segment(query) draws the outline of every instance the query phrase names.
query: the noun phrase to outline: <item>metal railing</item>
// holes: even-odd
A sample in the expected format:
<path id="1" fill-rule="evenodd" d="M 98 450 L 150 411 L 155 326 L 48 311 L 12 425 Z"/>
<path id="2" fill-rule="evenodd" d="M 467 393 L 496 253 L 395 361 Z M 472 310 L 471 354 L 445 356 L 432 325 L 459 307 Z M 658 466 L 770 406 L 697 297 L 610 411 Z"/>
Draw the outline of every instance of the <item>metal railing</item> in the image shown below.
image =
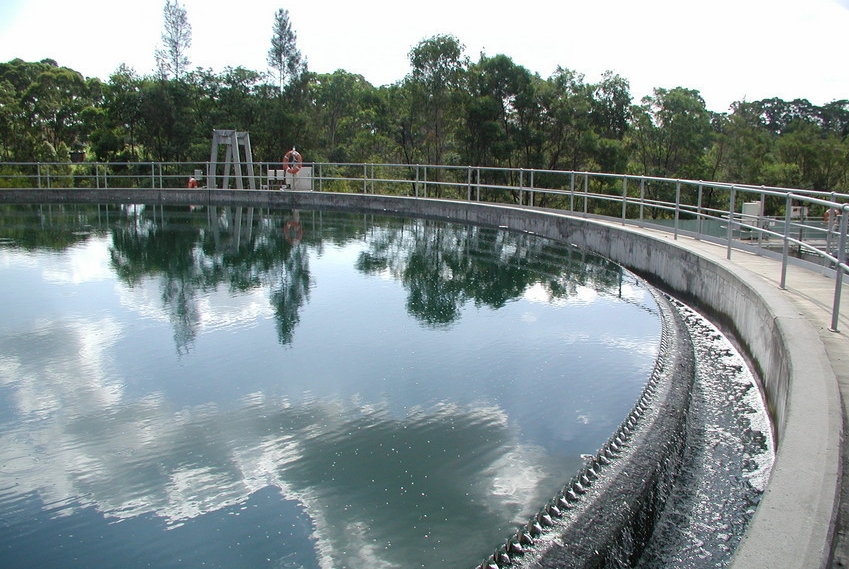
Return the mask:
<path id="1" fill-rule="evenodd" d="M 209 179 L 237 188 L 255 187 L 265 190 L 303 189 L 316 191 L 395 195 L 509 204 L 524 207 L 547 208 L 578 215 L 670 231 L 676 240 L 680 234 L 726 245 L 728 260 L 736 248 L 781 260 L 780 288 L 786 288 L 787 266 L 793 263 L 835 278 L 835 284 L 831 314 L 831 330 L 837 331 L 844 274 L 849 270 L 847 227 L 849 223 L 849 194 L 715 182 L 588 172 L 455 166 L 352 163 L 307 163 L 294 175 L 285 171 L 279 163 L 255 163 L 241 169 L 248 181 L 232 176 L 221 164 L 148 162 L 116 163 L 0 163 L 0 188 L 185 188 L 191 176 L 202 184 Z"/>

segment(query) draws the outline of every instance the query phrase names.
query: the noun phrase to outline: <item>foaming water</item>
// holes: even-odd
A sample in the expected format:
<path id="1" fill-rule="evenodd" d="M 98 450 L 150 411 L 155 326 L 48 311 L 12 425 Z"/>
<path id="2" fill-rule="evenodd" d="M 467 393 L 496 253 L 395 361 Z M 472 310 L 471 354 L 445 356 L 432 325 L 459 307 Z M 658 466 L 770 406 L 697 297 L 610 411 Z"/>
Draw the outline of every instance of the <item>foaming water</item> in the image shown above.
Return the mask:
<path id="1" fill-rule="evenodd" d="M 726 336 L 702 316 L 680 303 L 676 305 L 690 328 L 696 354 L 697 369 L 686 436 L 686 445 L 678 478 L 664 511 L 657 521 L 655 534 L 637 566 L 641 568 L 661 568 L 674 567 L 700 569 L 727 566 L 760 500 L 772 467 L 775 449 L 772 430 L 760 391 L 745 361 Z"/>

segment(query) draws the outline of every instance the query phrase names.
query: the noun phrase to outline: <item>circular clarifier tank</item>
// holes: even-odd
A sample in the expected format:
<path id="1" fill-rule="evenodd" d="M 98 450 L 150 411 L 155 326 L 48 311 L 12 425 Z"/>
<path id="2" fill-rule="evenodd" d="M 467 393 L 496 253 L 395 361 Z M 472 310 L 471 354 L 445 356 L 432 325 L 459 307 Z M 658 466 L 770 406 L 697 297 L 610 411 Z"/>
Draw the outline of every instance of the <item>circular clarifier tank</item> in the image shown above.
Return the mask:
<path id="1" fill-rule="evenodd" d="M 725 338 L 688 308 L 661 295 L 622 267 L 564 243 L 495 228 L 365 214 L 238 207 L 61 206 L 9 206 L 1 216 L 0 268 L 0 438 L 0 542 L 6 567 L 66 567 L 68 558 L 91 567 L 472 567 L 519 540 L 525 527 L 534 541 L 508 552 L 514 565 L 552 554 L 544 536 L 564 535 L 568 523 L 550 507 L 563 497 L 572 511 L 610 501 L 604 481 L 616 479 L 632 447 L 645 451 L 660 443 L 642 440 L 665 415 L 657 410 L 681 397 L 668 469 L 657 470 L 664 504 L 636 521 L 653 532 L 640 547 L 642 562 L 659 566 L 689 557 L 728 556 L 747 519 L 734 511 L 723 544 L 705 543 L 698 511 L 711 511 L 735 501 L 754 504 L 770 460 L 771 439 L 754 383 Z M 706 487 L 703 474 L 722 458 L 706 448 L 733 455 L 747 444 L 732 482 Z M 684 516 L 692 523 L 683 537 L 658 537 Z M 689 381 L 682 391 L 675 366 L 689 349 Z M 622 545 L 620 527 L 611 542 L 611 558 L 636 555 Z M 672 477 L 683 477 L 698 498 L 676 490 Z M 707 380 L 720 367 L 727 379 Z"/>

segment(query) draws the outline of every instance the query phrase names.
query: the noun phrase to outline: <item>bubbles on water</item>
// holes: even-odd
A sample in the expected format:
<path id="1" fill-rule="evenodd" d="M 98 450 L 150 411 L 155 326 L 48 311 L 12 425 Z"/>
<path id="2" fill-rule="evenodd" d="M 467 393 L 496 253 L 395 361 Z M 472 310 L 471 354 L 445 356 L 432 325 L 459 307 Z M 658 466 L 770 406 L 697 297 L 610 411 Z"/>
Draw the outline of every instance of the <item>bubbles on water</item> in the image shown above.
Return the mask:
<path id="1" fill-rule="evenodd" d="M 773 434 L 761 393 L 744 359 L 737 351 L 731 341 L 706 319 L 685 305 L 675 302 L 676 306 L 688 325 L 696 353 L 697 375 L 691 402 L 685 453 L 678 482 L 657 522 L 653 537 L 637 566 L 642 569 L 669 567 L 700 569 L 710 567 L 726 567 L 730 562 L 734 549 L 743 535 L 764 490 L 774 458 Z"/>

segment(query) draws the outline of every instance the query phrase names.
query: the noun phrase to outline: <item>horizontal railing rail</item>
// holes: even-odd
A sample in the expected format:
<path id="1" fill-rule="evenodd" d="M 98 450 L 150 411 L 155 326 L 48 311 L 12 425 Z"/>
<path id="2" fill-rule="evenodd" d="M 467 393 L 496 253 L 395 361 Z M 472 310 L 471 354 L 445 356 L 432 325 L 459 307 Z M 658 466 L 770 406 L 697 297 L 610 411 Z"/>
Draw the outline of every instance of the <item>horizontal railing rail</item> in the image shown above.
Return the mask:
<path id="1" fill-rule="evenodd" d="M 725 245 L 728 260 L 734 250 L 744 250 L 781 260 L 780 288 L 787 289 L 787 268 L 791 263 L 835 278 L 830 330 L 837 331 L 844 275 L 849 271 L 847 248 L 847 226 L 849 222 L 849 194 L 799 189 L 607 173 L 443 165 L 348 163 L 303 163 L 297 172 L 289 172 L 278 163 L 258 162 L 234 166 L 204 162 L 136 162 L 24 163 L 0 162 L 0 188 L 186 188 L 193 177 L 201 187 L 211 181 L 211 186 L 243 189 L 282 190 L 286 189 L 392 195 L 498 203 L 563 211 L 572 214 L 670 231 L 675 239 L 681 234 Z"/>

